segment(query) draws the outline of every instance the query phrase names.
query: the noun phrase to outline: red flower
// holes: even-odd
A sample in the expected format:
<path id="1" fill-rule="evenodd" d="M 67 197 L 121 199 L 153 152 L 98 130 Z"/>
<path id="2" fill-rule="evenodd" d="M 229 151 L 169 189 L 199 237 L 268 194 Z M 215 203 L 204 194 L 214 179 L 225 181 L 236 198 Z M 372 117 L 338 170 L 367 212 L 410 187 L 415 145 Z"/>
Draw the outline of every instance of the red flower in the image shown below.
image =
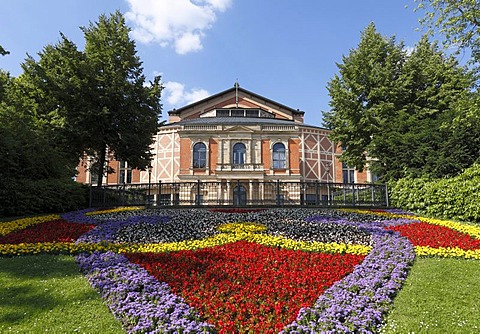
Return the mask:
<path id="1" fill-rule="evenodd" d="M 95 227 L 95 225 L 91 224 L 70 223 L 61 219 L 58 219 L 39 224 L 22 230 L 15 231 L 0 238 L 0 244 L 38 243 L 47 242 L 74 242 L 77 238 Z"/>
<path id="2" fill-rule="evenodd" d="M 466 250 L 480 249 L 480 241 L 467 234 L 456 231 L 446 227 L 430 224 L 423 222 L 414 223 L 390 227 L 387 229 L 399 232 L 403 236 L 407 237 L 415 246 L 427 246 L 436 248 L 441 247 L 457 247 Z"/>
<path id="3" fill-rule="evenodd" d="M 331 254 L 297 251 L 264 246 L 244 241 L 239 241 L 231 244 L 193 251 L 181 251 L 170 253 L 129 254 L 128 258 L 133 262 L 141 265 L 160 281 L 168 283 L 174 292 L 182 296 L 190 305 L 194 307 L 211 323 L 215 324 L 220 333 L 244 332 L 265 333 L 276 333 L 295 319 L 301 307 L 311 306 L 323 291 L 353 270 L 354 266 L 363 261 L 364 256 L 347 254 Z"/>

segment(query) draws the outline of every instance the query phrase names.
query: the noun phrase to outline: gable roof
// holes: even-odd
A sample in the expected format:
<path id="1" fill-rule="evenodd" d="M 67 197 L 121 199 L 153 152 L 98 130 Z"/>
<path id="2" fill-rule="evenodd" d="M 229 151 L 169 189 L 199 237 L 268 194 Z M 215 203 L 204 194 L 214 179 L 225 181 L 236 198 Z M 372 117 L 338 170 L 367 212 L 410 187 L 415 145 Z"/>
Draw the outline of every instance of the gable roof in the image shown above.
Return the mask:
<path id="1" fill-rule="evenodd" d="M 234 93 L 237 88 L 235 86 L 231 88 L 210 96 L 206 98 L 177 109 L 174 109 L 168 112 L 169 115 L 179 115 L 185 110 L 190 109 L 205 103 L 206 102 L 229 94 Z M 292 115 L 299 115 L 303 116 L 305 112 L 298 109 L 294 109 L 292 108 L 277 102 L 255 93 L 238 86 L 238 91 L 251 96 L 256 99 L 264 101 L 266 103 L 274 105 L 282 109 L 284 109 L 292 113 Z"/>

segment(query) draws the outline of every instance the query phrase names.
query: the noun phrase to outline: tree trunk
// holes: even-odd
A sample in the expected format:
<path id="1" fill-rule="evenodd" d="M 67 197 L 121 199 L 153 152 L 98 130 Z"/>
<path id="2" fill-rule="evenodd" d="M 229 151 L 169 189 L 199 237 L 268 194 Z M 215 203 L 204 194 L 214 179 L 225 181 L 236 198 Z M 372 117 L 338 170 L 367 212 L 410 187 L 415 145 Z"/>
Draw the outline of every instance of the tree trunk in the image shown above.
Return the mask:
<path id="1" fill-rule="evenodd" d="M 105 172 L 104 170 L 105 166 L 106 156 L 106 145 L 104 144 L 100 153 L 99 163 L 98 172 L 98 178 L 97 185 L 99 188 L 102 184 L 103 180 L 103 176 Z"/>

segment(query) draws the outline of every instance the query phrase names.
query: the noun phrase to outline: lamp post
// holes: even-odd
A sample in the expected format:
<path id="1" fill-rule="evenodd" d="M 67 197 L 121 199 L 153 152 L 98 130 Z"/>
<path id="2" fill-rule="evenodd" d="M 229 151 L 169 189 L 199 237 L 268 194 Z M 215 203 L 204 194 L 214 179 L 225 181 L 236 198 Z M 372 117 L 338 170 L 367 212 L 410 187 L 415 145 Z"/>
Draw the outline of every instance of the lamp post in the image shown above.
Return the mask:
<path id="1" fill-rule="evenodd" d="M 151 205 L 151 198 L 150 200 L 151 192 L 151 181 L 152 167 L 150 164 L 148 167 L 148 198 L 147 196 L 148 201 L 148 205 Z"/>
<path id="2" fill-rule="evenodd" d="M 305 205 L 306 201 L 306 191 L 308 186 L 304 179 L 300 184 L 301 194 L 301 203 L 300 203 L 302 206 Z"/>
<path id="3" fill-rule="evenodd" d="M 331 162 L 327 162 L 326 165 L 326 172 L 327 182 L 327 204 L 330 204 L 331 197 L 330 192 L 330 178 Z"/>

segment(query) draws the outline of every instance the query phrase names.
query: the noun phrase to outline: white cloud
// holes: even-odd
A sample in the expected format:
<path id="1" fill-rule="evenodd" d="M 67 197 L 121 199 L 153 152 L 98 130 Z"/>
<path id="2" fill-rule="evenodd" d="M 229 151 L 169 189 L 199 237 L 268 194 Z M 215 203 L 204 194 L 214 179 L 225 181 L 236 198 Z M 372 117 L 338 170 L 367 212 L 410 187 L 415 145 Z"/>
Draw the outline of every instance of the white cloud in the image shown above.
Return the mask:
<path id="1" fill-rule="evenodd" d="M 167 95 L 166 100 L 168 103 L 174 107 L 179 107 L 193 103 L 208 97 L 210 93 L 204 89 L 193 88 L 189 91 L 185 91 L 185 85 L 177 82 L 170 81 L 163 84 Z"/>
<path id="2" fill-rule="evenodd" d="M 133 23 L 132 33 L 132 37 L 142 43 L 157 43 L 163 47 L 173 46 L 178 54 L 184 54 L 201 50 L 203 48 L 202 39 L 205 35 L 205 31 L 211 28 L 216 19 L 217 12 L 224 12 L 231 4 L 232 0 L 126 0 L 130 6 L 130 10 L 125 15 L 127 20 Z"/>

